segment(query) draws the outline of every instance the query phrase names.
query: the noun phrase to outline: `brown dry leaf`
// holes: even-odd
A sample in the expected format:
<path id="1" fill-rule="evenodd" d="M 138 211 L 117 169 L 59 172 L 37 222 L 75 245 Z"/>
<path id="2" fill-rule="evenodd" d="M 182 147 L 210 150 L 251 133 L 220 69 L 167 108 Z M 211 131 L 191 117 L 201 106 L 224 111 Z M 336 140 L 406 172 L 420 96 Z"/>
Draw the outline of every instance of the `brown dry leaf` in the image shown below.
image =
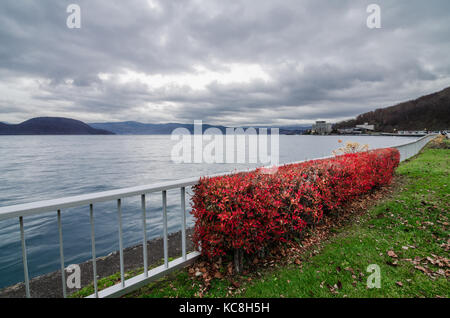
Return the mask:
<path id="1" fill-rule="evenodd" d="M 426 275 L 428 273 L 427 269 L 426 269 L 422 266 L 420 266 L 416 265 L 415 268 L 425 273 Z"/>
<path id="2" fill-rule="evenodd" d="M 239 283 L 235 281 L 231 281 L 232 285 L 236 288 L 239 288 L 240 286 L 240 284 Z"/>
<path id="3" fill-rule="evenodd" d="M 349 267 L 347 267 L 343 269 L 350 272 L 353 274 L 354 274 L 354 272 L 353 268 Z"/>
<path id="4" fill-rule="evenodd" d="M 396 261 L 390 262 L 392 261 L 387 261 L 386 264 L 392 266 L 396 267 L 397 265 L 398 267 L 398 262 Z"/>
<path id="5" fill-rule="evenodd" d="M 435 260 L 432 258 L 428 256 L 426 258 L 430 263 L 435 264 Z"/>
<path id="6" fill-rule="evenodd" d="M 228 274 L 231 275 L 233 274 L 233 266 L 231 262 L 230 262 L 227 267 Z"/>
<path id="7" fill-rule="evenodd" d="M 398 257 L 394 251 L 391 250 L 387 252 L 387 255 L 393 258 L 397 258 Z"/>
<path id="8" fill-rule="evenodd" d="M 338 293 L 336 291 L 337 287 L 336 285 L 332 286 L 329 284 L 327 284 L 327 288 L 329 289 L 331 293 L 336 294 Z"/>
<path id="9" fill-rule="evenodd" d="M 444 276 L 445 276 L 445 271 L 443 269 L 439 269 L 437 272 L 437 274 Z"/>

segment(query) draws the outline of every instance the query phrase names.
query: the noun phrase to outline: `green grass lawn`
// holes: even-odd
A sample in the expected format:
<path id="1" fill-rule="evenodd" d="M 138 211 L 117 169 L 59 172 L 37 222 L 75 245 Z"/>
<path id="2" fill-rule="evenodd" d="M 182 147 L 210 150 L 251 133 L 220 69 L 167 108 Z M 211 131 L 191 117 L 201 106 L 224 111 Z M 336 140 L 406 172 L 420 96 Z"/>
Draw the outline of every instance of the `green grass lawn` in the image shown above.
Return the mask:
<path id="1" fill-rule="evenodd" d="M 449 281 L 450 265 L 448 259 L 450 243 L 448 221 L 449 201 L 449 171 L 450 151 L 447 140 L 447 149 L 433 149 L 429 147 L 416 157 L 400 165 L 396 172 L 399 186 L 391 196 L 372 208 L 354 222 L 334 230 L 335 234 L 319 247 L 314 247 L 316 253 L 305 253 L 298 264 L 269 266 L 240 277 L 233 282 L 225 279 L 212 279 L 208 290 L 201 290 L 203 286 L 201 280 L 193 278 L 186 270 L 179 271 L 126 296 L 127 297 L 195 297 L 200 295 L 206 297 L 450 297 L 450 285 Z M 379 265 L 381 288 L 367 288 L 367 279 L 371 273 L 366 270 L 370 264 Z"/>
<path id="2" fill-rule="evenodd" d="M 320 253 L 304 263 L 303 268 L 295 267 L 282 268 L 268 275 L 247 288 L 244 295 L 248 297 L 277 297 L 281 295 L 288 297 L 432 297 L 440 296 L 449 298 L 450 288 L 448 278 L 438 274 L 449 270 L 448 263 L 441 267 L 435 261 L 435 256 L 448 257 L 448 245 L 449 233 L 448 229 L 449 193 L 449 168 L 450 150 L 428 149 L 416 158 L 401 165 L 396 174 L 406 177 L 407 183 L 393 198 L 375 207 L 363 218 L 361 223 L 346 227 L 326 244 Z M 368 264 L 378 264 L 381 270 L 381 288 L 367 288 L 367 278 L 370 273 L 366 272 Z M 336 286 L 342 287 L 332 293 L 327 286 Z M 388 256 L 388 251 L 393 251 L 397 257 Z M 428 275 L 414 266 L 424 268 Z"/>

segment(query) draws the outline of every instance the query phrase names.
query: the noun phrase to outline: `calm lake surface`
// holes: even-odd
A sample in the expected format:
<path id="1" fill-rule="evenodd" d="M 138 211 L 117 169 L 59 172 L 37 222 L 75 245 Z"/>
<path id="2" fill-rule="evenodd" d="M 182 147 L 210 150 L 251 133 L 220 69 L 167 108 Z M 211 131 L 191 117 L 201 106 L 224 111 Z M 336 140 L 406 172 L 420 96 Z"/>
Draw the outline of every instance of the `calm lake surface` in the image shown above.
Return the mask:
<path id="1" fill-rule="evenodd" d="M 253 164 L 178 164 L 171 161 L 171 150 L 176 141 L 172 141 L 169 135 L 159 136 L 118 136 L 0 136 L 0 206 L 4 206 L 140 185 L 191 177 L 196 177 L 235 170 L 249 169 L 259 165 Z M 60 269 L 59 245 L 56 210 L 42 215 L 25 217 L 24 221 L 28 255 L 29 272 L 32 277 Z M 331 155 L 331 151 L 341 146 L 337 139 L 368 144 L 371 149 L 396 145 L 407 142 L 415 138 L 399 137 L 336 136 L 280 136 L 280 164 Z M 87 206 L 62 211 L 62 221 L 64 244 L 65 266 L 91 259 L 89 210 Z M 18 219 L 0 221 L 0 288 L 23 281 L 23 272 Z M 119 249 L 116 202 L 95 205 L 96 244 L 97 256 L 103 256 Z M 122 199 L 124 247 L 141 244 L 142 228 L 139 197 Z M 155 193 L 147 197 L 147 234 L 149 239 L 162 235 L 161 195 Z M 170 190 L 168 194 L 168 218 L 169 232 L 179 231 L 180 226 L 179 205 L 180 197 L 179 190 Z"/>

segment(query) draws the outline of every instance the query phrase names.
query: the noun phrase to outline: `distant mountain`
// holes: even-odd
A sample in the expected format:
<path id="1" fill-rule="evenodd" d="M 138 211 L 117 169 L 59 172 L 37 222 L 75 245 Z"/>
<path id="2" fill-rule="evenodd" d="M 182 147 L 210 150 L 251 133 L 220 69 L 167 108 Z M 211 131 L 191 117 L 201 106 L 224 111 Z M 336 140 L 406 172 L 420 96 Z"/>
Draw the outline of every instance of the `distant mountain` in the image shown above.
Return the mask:
<path id="1" fill-rule="evenodd" d="M 123 122 L 117 122 L 95 123 L 88 124 L 94 128 L 107 130 L 116 133 L 114 134 L 129 135 L 158 135 L 171 134 L 174 129 L 179 128 L 187 128 L 192 134 L 194 129 L 194 125 L 192 124 L 169 123 L 165 124 L 150 124 L 142 123 L 134 121 L 127 121 Z M 204 132 L 207 129 L 212 127 L 220 129 L 224 133 L 227 127 L 221 126 L 214 126 L 206 124 L 202 124 L 202 128 Z"/>
<path id="2" fill-rule="evenodd" d="M 192 134 L 194 130 L 194 125 L 192 124 L 171 123 L 161 124 L 149 124 L 132 121 L 127 121 L 123 122 L 89 123 L 89 125 L 95 128 L 107 130 L 121 135 L 159 135 L 170 134 L 177 128 L 187 128 Z M 311 127 L 295 126 L 288 126 L 284 127 L 280 127 L 279 134 L 301 134 L 302 132 Z M 202 127 L 203 132 L 209 128 L 218 128 L 224 135 L 226 132 L 226 126 L 216 126 L 207 124 L 203 124 Z M 263 128 L 273 128 L 271 127 L 260 127 Z M 242 127 L 245 129 L 249 127 Z M 254 128 L 260 128 L 259 126 Z"/>
<path id="3" fill-rule="evenodd" d="M 68 118 L 52 117 L 37 117 L 18 124 L 10 124 L 0 123 L 0 135 L 110 135 L 115 133 L 106 130 L 94 128 L 80 121 Z"/>
<path id="4" fill-rule="evenodd" d="M 380 109 L 359 115 L 354 119 L 341 122 L 336 124 L 334 128 L 347 128 L 367 122 L 370 124 L 374 124 L 377 131 L 389 132 L 393 132 L 394 129 L 399 130 L 422 130 L 426 129 L 432 131 L 436 131 L 450 129 L 450 86 L 444 90 L 409 101 L 385 108 Z"/>

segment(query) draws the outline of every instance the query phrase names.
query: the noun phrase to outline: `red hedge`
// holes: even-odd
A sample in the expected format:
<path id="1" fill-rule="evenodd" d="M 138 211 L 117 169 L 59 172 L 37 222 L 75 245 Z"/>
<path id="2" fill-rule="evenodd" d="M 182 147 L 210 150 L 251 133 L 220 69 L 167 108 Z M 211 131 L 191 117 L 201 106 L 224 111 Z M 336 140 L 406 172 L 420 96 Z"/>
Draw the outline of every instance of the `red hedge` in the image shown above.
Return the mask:
<path id="1" fill-rule="evenodd" d="M 194 188 L 193 205 L 192 213 L 196 219 L 194 237 L 196 244 L 201 246 L 202 254 L 210 257 L 224 255 L 236 249 L 242 249 L 248 254 L 253 253 L 270 244 L 288 240 L 291 234 L 301 231 L 307 224 L 317 222 L 323 215 L 350 200 L 379 186 L 390 183 L 393 173 L 399 162 L 399 151 L 390 148 L 352 154 L 348 154 L 328 159 L 308 161 L 303 163 L 281 166 L 275 174 L 265 174 L 259 169 L 249 172 L 210 178 L 202 178 Z"/>

